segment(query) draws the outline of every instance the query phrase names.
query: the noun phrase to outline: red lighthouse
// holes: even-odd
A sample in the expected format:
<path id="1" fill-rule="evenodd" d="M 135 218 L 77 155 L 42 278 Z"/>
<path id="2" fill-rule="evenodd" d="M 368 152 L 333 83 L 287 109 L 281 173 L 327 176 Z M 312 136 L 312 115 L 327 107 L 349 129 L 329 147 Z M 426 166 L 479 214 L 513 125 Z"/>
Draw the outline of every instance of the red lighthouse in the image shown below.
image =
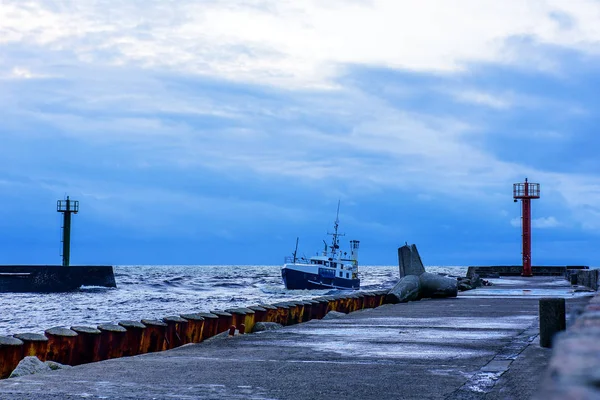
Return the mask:
<path id="1" fill-rule="evenodd" d="M 513 185 L 513 196 L 515 203 L 519 198 L 522 203 L 522 260 L 523 264 L 522 275 L 528 277 L 533 276 L 531 265 L 531 199 L 540 199 L 540 183 L 529 183 L 526 177 L 525 183 L 517 183 Z"/>

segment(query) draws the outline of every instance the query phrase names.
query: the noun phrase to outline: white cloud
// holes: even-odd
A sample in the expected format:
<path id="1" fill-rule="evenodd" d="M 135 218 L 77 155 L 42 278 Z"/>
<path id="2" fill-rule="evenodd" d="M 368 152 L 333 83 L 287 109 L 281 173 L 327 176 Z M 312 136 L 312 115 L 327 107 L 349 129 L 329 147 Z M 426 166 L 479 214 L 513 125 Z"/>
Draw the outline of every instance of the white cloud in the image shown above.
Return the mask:
<path id="1" fill-rule="evenodd" d="M 562 225 L 553 215 L 549 217 L 545 217 L 535 218 L 531 221 L 532 228 L 537 228 L 541 229 L 548 228 L 553 228 L 558 227 Z M 521 227 L 521 218 L 517 217 L 510 220 L 510 224 L 515 227 Z"/>
<path id="2" fill-rule="evenodd" d="M 12 71 L 12 75 L 18 78 L 22 78 L 29 79 L 33 77 L 33 75 L 28 69 L 19 67 L 15 67 Z"/>
<path id="3" fill-rule="evenodd" d="M 460 101 L 467 103 L 471 103 L 480 105 L 484 105 L 492 108 L 499 109 L 508 109 L 511 105 L 507 100 L 495 95 L 488 93 L 472 90 L 467 91 L 462 91 L 454 93 L 455 98 Z"/>
<path id="4" fill-rule="evenodd" d="M 586 52 L 598 53 L 600 37 L 600 3 L 592 0 L 563 1 L 559 0 L 522 1 L 464 0 L 457 2 L 442 0 L 425 0 L 417 2 L 388 0 L 354 1 L 231 0 L 162 2 L 158 1 L 64 1 L 60 6 L 36 1 L 4 0 L 0 5 L 0 43 L 37 44 L 50 49 L 73 52 L 81 61 L 119 65 L 131 63 L 151 68 L 163 68 L 248 81 L 300 86 L 311 85 L 328 86 L 345 65 L 363 65 L 445 72 L 461 70 L 467 62 L 476 61 L 528 64 L 534 55 L 523 54 L 529 50 L 512 46 L 506 41 L 515 37 L 530 37 L 537 43 L 564 46 Z M 540 64 L 532 68 L 546 68 Z"/>
<path id="5" fill-rule="evenodd" d="M 456 118 L 440 117 L 400 110 L 381 98 L 344 87 L 335 92 L 308 93 L 299 100 L 286 98 L 284 104 L 264 104 L 264 98 L 212 98 L 210 94 L 180 92 L 164 86 L 137 67 L 151 68 L 171 76 L 197 74 L 290 87 L 307 86 L 331 86 L 345 66 L 354 64 L 450 73 L 461 70 L 470 61 L 523 63 L 522 47 L 511 48 L 511 38 L 529 36 L 539 43 L 566 46 L 585 52 L 597 52 L 600 35 L 600 4 L 592 1 L 507 1 L 465 0 L 451 4 L 444 0 L 427 0 L 419 2 L 387 1 L 305 1 L 237 0 L 201 2 L 129 1 L 125 2 L 65 1 L 60 8 L 49 3 L 4 0 L 0 4 L 0 54 L 12 46 L 44 52 L 43 59 L 0 60 L 14 79 L 46 76 L 45 64 L 78 66 L 64 69 L 69 85 L 37 88 L 36 98 L 62 101 L 55 112 L 40 112 L 35 102 L 19 110 L 21 119 L 38 121 L 73 139 L 133 148 L 130 161 L 136 166 L 166 163 L 189 167 L 199 166 L 229 173 L 241 171 L 312 182 L 349 179 L 353 184 L 381 188 L 396 188 L 436 198 L 439 193 L 454 196 L 497 196 L 523 175 L 534 176 L 564 195 L 577 220 L 591 229 L 600 228 L 598 178 L 587 176 L 575 177 L 582 187 L 557 184 L 572 178 L 572 174 L 552 174 L 514 162 L 505 162 L 481 147 L 477 137 L 484 130 Z M 462 101 L 502 110 L 524 106 L 543 107 L 543 100 L 508 92 L 492 93 L 472 86 L 453 94 Z M 173 113 L 182 116 L 211 116 L 245 123 L 205 127 L 182 118 L 166 119 L 154 114 Z M 14 107 L 14 98 L 24 99 L 25 94 L 2 89 L 0 104 Z M 332 134 L 327 128 L 301 123 L 307 120 L 346 127 L 342 134 Z M 261 122 L 262 118 L 277 122 L 277 132 Z M 93 78 L 82 76 L 86 62 Z M 555 132 L 547 132 L 548 137 L 559 138 Z M 539 223 L 551 226 L 551 219 Z"/>
<path id="6" fill-rule="evenodd" d="M 549 216 L 551 217 L 546 217 L 534 218 L 532 221 L 532 227 L 535 228 L 553 228 L 558 227 L 562 225 L 554 216 Z"/>
<path id="7" fill-rule="evenodd" d="M 28 68 L 21 66 L 16 66 L 11 69 L 7 71 L 2 71 L 2 65 L 0 62 L 0 80 L 11 80 L 30 79 L 34 79 L 49 78 L 49 76 L 35 73 Z"/>

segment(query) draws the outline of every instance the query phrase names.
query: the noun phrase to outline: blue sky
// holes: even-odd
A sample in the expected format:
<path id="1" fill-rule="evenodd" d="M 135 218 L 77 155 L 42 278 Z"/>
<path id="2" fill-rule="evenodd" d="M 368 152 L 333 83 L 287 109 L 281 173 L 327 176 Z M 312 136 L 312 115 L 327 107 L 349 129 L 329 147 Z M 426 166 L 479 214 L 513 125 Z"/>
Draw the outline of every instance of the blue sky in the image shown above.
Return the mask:
<path id="1" fill-rule="evenodd" d="M 351 239 L 360 239 L 362 265 L 396 265 L 396 248 L 405 242 L 417 244 L 426 265 L 520 264 L 520 205 L 512 202 L 512 184 L 527 178 L 542 185 L 542 199 L 534 201 L 533 264 L 600 265 L 596 249 L 600 234 L 599 119 L 600 5 L 599 1 L 463 1 L 452 5 L 442 0 L 419 1 L 316 1 L 227 0 L 162 2 L 156 1 L 2 1 L 0 5 L 0 263 L 60 263 L 60 219 L 54 203 L 67 195 L 80 201 L 81 212 L 73 220 L 72 264 L 281 264 L 300 236 L 300 253 L 316 253 L 332 224 L 339 199 L 343 246 Z"/>

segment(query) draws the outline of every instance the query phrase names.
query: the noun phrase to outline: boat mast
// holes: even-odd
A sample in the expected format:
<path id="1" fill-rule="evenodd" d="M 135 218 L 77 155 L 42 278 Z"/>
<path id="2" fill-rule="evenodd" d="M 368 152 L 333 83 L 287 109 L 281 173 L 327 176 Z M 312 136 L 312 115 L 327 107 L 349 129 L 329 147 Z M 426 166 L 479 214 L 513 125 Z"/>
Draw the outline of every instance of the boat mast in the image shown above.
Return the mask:
<path id="1" fill-rule="evenodd" d="M 297 237 L 296 243 L 295 250 L 293 254 L 293 263 L 295 264 L 297 259 L 297 255 L 298 245 L 299 237 Z"/>
<path id="2" fill-rule="evenodd" d="M 338 204 L 336 216 L 336 219 L 334 223 L 334 232 L 332 233 L 328 233 L 328 234 L 333 236 L 332 241 L 332 245 L 330 246 L 331 250 L 331 258 L 335 258 L 336 253 L 339 248 L 339 241 L 338 237 L 340 236 L 344 236 L 344 234 L 340 234 L 338 233 L 339 221 L 339 214 L 340 200 L 338 200 Z"/>

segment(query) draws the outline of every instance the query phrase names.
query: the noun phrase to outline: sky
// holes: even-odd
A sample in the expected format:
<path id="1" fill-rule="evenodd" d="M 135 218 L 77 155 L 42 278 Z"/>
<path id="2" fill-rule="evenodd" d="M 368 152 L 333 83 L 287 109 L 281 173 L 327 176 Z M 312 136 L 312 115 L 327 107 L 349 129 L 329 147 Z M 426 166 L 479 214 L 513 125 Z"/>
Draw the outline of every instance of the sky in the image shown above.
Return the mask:
<path id="1" fill-rule="evenodd" d="M 73 217 L 71 264 L 240 264 L 281 265 L 299 237 L 299 255 L 315 255 L 332 229 L 338 202 L 342 250 L 352 239 L 360 240 L 360 265 L 397 265 L 397 247 L 407 242 L 416 244 L 426 265 L 515 265 L 521 263 L 521 205 L 512 201 L 512 184 L 528 180 L 541 185 L 541 198 L 533 201 L 533 265 L 600 265 L 597 244 L 600 238 L 600 135 L 600 93 L 600 0 L 419 0 L 193 0 L 62 0 L 44 1 L 0 0 L 0 264 L 60 264 L 61 217 L 55 202 L 68 196 L 80 202 L 80 212 Z"/>

